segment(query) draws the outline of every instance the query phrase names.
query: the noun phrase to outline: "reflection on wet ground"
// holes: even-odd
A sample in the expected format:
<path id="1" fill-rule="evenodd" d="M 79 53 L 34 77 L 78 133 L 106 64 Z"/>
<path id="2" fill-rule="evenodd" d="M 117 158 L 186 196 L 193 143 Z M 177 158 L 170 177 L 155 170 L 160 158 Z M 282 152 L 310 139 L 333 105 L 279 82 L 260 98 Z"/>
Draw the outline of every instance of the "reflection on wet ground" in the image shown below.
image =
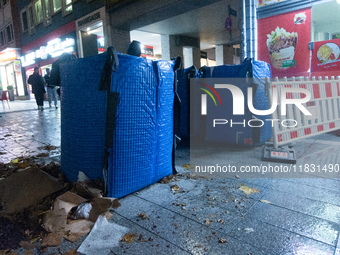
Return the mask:
<path id="1" fill-rule="evenodd" d="M 176 157 L 176 168 L 180 174 L 168 183 L 156 183 L 130 195 L 120 199 L 121 207 L 113 211 L 114 215 L 111 221 L 130 229 L 129 233 L 137 233 L 146 242 L 136 240 L 129 244 L 122 242 L 111 250 L 111 254 L 282 254 L 292 254 L 309 255 L 313 254 L 340 255 L 339 233 L 340 229 L 340 180 L 324 173 L 310 172 L 302 172 L 294 178 L 212 178 L 193 178 L 185 164 L 190 164 L 190 155 L 188 147 L 183 143 L 178 146 Z M 36 110 L 0 114 L 0 162 L 5 163 L 16 157 L 36 155 L 45 151 L 37 148 L 47 145 L 60 146 L 60 110 L 46 108 L 42 113 Z M 330 134 L 325 134 L 320 136 L 300 141 L 295 145 L 298 159 L 298 165 L 309 164 L 340 164 L 339 153 L 340 137 Z M 226 153 L 221 153 L 215 158 L 206 159 L 212 162 L 218 159 L 221 163 L 240 164 L 261 164 L 261 146 L 244 150 L 239 148 Z M 59 254 L 78 248 L 84 238 L 74 243 L 63 240 L 62 246 L 50 247 L 43 251 L 35 248 L 31 254 Z M 140 219 L 138 213 L 145 213 L 149 219 Z M 19 254 L 26 254 L 22 247 L 15 252 Z M 243 191 L 250 187 L 248 195 Z M 180 190 L 174 189 L 173 185 L 177 185 Z M 53 160 L 61 161 L 58 157 Z"/>

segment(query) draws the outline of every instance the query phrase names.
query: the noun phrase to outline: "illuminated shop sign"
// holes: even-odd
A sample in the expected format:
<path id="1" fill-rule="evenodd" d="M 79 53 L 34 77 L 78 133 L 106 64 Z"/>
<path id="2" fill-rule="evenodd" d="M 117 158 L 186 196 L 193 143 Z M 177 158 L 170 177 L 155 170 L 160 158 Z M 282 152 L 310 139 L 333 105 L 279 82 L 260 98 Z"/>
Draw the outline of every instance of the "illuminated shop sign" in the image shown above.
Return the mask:
<path id="1" fill-rule="evenodd" d="M 91 22 L 95 20 L 100 19 L 100 12 L 98 12 L 92 15 L 89 15 L 89 16 L 79 21 L 78 22 L 78 26 L 80 27 Z"/>
<path id="2" fill-rule="evenodd" d="M 15 50 L 11 50 L 9 51 L 5 51 L 7 52 L 0 53 L 0 62 L 5 62 L 10 60 L 14 60 L 17 59 L 17 51 Z"/>
<path id="3" fill-rule="evenodd" d="M 60 56 L 63 53 L 71 53 L 75 51 L 75 41 L 72 37 L 67 37 L 63 39 L 59 38 L 54 39 L 48 42 L 47 43 L 46 45 L 42 46 L 35 50 L 21 57 L 22 65 L 24 67 L 30 65 L 35 64 L 37 60 L 43 60 Z"/>

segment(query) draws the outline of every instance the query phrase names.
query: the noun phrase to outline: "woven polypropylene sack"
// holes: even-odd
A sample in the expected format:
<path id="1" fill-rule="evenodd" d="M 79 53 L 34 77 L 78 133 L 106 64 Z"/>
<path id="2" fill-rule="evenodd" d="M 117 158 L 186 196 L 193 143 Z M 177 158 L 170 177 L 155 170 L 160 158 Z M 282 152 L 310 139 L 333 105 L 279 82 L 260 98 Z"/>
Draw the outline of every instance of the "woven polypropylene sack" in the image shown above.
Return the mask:
<path id="1" fill-rule="evenodd" d="M 77 181 L 79 171 L 83 172 L 91 179 L 102 178 L 103 157 L 105 146 L 106 112 L 106 91 L 99 91 L 98 88 L 104 64 L 108 54 L 104 53 L 97 56 L 72 60 L 60 64 L 61 88 L 61 170 L 69 181 Z"/>
<path id="2" fill-rule="evenodd" d="M 251 140 L 253 145 L 260 145 L 265 143 L 271 136 L 271 123 L 265 120 L 270 116 L 261 116 L 253 115 L 248 109 L 246 101 L 244 106 L 245 112 L 243 116 L 233 115 L 229 109 L 233 109 L 233 99 L 228 91 L 228 93 L 224 90 L 218 90 L 223 102 L 223 105 L 228 107 L 226 108 L 218 108 L 207 115 L 206 126 L 206 132 L 205 137 L 206 141 L 218 142 L 230 144 L 237 144 L 244 145 L 246 142 Z M 248 73 L 252 72 L 254 80 L 253 81 L 258 85 L 253 100 L 254 107 L 258 110 L 264 110 L 268 109 L 268 99 L 265 94 L 265 88 L 264 77 L 270 77 L 270 68 L 267 63 L 260 61 L 256 61 L 252 62 L 249 58 L 239 65 L 226 65 L 213 67 L 212 78 L 247 78 Z M 247 122 L 255 117 L 264 123 L 263 126 L 259 127 L 259 133 L 260 137 L 256 134 L 255 130 L 248 125 L 236 124 L 231 126 L 231 120 L 235 123 L 243 123 L 244 119 Z M 222 116 L 230 122 L 225 125 L 217 125 L 214 128 L 212 124 L 214 118 L 215 119 L 221 118 L 218 116 Z M 252 85 L 241 82 L 238 86 L 242 91 L 244 96 L 247 97 L 247 88 Z M 208 100 L 208 109 L 213 109 L 213 103 Z M 252 125 L 256 125 L 253 122 Z M 218 114 L 222 112 L 223 114 Z"/>
<path id="3" fill-rule="evenodd" d="M 177 71 L 177 93 L 179 97 L 180 101 L 179 119 L 176 121 L 179 121 L 179 135 L 181 139 L 185 138 L 189 138 L 190 134 L 190 78 L 197 78 L 198 71 L 195 66 L 190 67 L 183 70 L 183 69 Z"/>
<path id="4" fill-rule="evenodd" d="M 110 150 L 109 167 L 109 196 L 118 198 L 131 193 L 144 187 L 171 173 L 169 171 L 173 164 L 167 160 L 162 164 L 159 163 L 158 158 L 162 153 L 169 153 L 168 157 L 171 157 L 173 124 L 173 70 L 170 78 L 168 72 L 169 62 L 154 62 L 150 60 L 127 55 L 118 54 L 120 68 L 113 74 L 112 85 L 112 91 L 119 93 L 119 104 L 117 109 L 113 148 Z M 172 92 L 168 91 L 169 84 L 171 84 Z M 163 132 L 171 132 L 167 135 L 163 135 Z M 169 101 L 168 96 L 172 93 L 172 97 Z M 170 149 L 167 145 L 171 145 Z"/>

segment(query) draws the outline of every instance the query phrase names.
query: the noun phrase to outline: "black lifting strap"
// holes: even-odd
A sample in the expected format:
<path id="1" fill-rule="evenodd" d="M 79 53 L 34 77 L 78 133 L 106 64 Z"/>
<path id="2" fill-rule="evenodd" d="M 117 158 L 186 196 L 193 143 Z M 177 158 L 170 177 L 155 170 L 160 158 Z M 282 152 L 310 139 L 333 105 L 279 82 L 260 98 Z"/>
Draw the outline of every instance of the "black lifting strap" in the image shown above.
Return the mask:
<path id="1" fill-rule="evenodd" d="M 116 72 L 116 71 L 119 67 L 119 61 L 118 57 L 117 52 L 113 46 L 109 46 L 107 50 L 107 58 L 103 68 L 103 71 L 101 77 L 99 88 L 100 91 L 104 90 L 109 91 L 110 91 L 112 79 L 112 72 Z"/>
<path id="2" fill-rule="evenodd" d="M 100 91 L 107 91 L 107 97 L 106 120 L 106 134 L 104 155 L 103 162 L 103 175 L 105 186 L 104 195 L 106 196 L 108 192 L 108 162 L 110 154 L 109 149 L 113 147 L 113 138 L 115 127 L 116 117 L 116 113 L 119 101 L 119 93 L 115 92 L 111 92 L 112 72 L 116 72 L 119 66 L 119 62 L 117 53 L 114 47 L 110 46 L 107 50 L 107 58 L 103 68 L 103 71 L 101 77 L 99 88 Z"/>

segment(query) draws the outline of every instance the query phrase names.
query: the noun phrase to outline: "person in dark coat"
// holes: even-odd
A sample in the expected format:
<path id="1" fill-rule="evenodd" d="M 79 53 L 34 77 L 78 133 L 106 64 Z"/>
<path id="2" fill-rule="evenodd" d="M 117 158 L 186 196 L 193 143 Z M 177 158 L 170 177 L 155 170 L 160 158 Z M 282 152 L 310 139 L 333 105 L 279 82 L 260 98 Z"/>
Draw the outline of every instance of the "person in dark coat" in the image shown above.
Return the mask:
<path id="1" fill-rule="evenodd" d="M 43 111 L 44 110 L 43 105 L 44 93 L 46 93 L 44 85 L 44 81 L 42 76 L 39 73 L 39 68 L 37 67 L 34 68 L 34 73 L 28 77 L 28 83 L 32 85 L 32 93 L 35 94 L 36 102 L 39 110 Z"/>
<path id="2" fill-rule="evenodd" d="M 60 98 L 60 64 L 60 63 L 71 60 L 76 58 L 73 54 L 67 53 L 63 53 L 57 60 L 52 63 L 52 68 L 50 77 L 49 82 L 52 86 L 56 86 L 59 87 L 57 90 L 57 92 Z"/>

